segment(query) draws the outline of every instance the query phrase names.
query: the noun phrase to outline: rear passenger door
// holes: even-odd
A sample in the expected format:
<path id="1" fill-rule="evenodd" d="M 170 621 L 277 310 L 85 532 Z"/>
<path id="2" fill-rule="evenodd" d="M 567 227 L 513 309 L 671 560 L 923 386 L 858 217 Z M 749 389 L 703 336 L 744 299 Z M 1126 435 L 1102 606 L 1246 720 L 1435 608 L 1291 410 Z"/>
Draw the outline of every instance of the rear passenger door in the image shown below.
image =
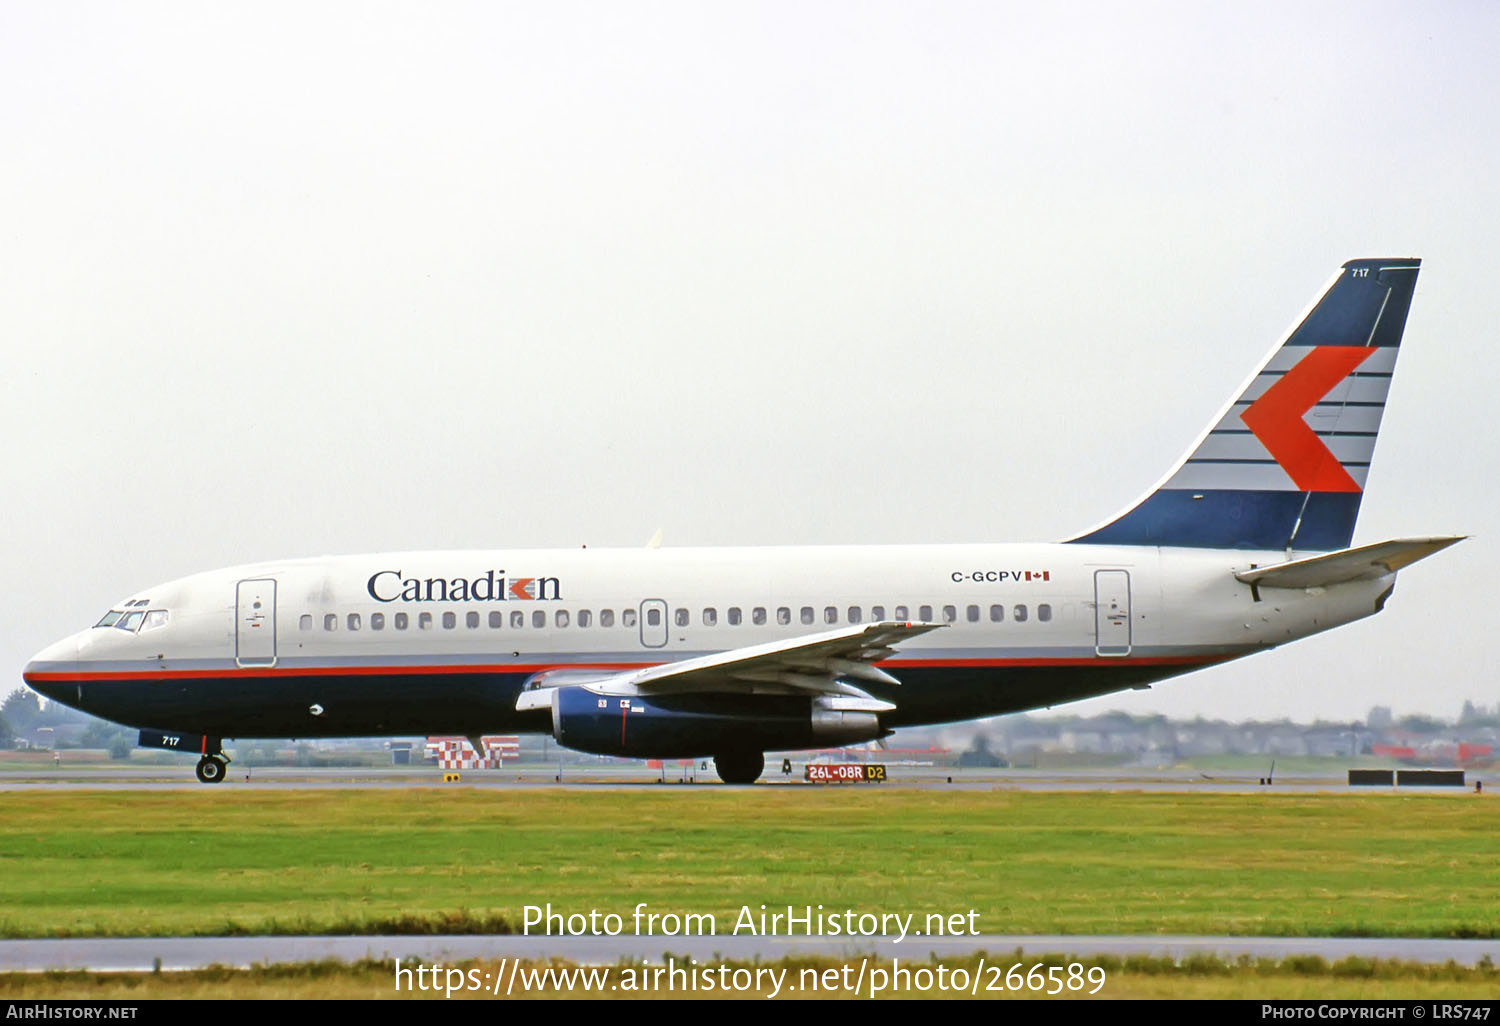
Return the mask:
<path id="1" fill-rule="evenodd" d="M 1132 648 L 1129 571 L 1124 570 L 1096 570 L 1095 576 L 1096 654 L 1100 656 L 1127 656 Z"/>

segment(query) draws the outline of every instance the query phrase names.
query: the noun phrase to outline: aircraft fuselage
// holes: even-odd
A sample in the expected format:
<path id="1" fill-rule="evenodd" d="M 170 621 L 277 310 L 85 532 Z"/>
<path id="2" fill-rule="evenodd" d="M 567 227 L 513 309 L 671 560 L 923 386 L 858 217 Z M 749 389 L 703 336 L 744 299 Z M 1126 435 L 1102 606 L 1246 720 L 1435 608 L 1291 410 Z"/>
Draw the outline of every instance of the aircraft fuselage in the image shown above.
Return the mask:
<path id="1" fill-rule="evenodd" d="M 1255 593 L 1233 571 L 1283 561 L 1286 553 L 1042 544 L 786 548 L 488 551 L 379 554 L 266 563 L 201 574 L 148 589 L 114 607 L 121 619 L 80 632 L 41 652 L 25 671 L 28 683 L 51 698 L 126 725 L 232 738 L 548 732 L 553 728 L 547 710 L 516 710 L 517 699 L 530 684 L 596 676 L 877 621 L 937 622 L 945 627 L 911 640 L 878 665 L 901 683 L 859 682 L 861 690 L 895 707 L 880 719 L 889 728 L 960 720 L 1041 707 L 1151 683 L 1347 623 L 1375 612 L 1395 575 L 1323 588 Z M 765 716 L 805 714 L 806 697 L 771 686 L 714 700 Z M 144 612 L 129 629 L 119 626 L 131 612 Z"/>

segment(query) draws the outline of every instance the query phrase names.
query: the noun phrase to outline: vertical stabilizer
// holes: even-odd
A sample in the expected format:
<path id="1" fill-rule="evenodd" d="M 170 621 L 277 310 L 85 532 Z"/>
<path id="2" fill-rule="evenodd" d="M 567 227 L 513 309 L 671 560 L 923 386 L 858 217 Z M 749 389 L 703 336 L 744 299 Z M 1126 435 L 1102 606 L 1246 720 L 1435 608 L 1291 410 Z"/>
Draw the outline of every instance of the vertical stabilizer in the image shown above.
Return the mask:
<path id="1" fill-rule="evenodd" d="M 1149 496 L 1108 523 L 1069 541 L 1084 543 L 1248 549 L 1331 551 L 1350 544 L 1419 268 L 1417 258 L 1357 259 L 1347 262 L 1312 307 L 1187 454 Z"/>

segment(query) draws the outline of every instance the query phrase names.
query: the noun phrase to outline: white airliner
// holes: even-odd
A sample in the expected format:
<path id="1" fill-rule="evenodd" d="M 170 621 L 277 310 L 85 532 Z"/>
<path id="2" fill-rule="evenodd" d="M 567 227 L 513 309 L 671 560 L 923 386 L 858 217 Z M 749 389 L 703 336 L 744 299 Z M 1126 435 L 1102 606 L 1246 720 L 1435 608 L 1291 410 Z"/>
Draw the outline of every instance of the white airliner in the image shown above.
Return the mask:
<path id="1" fill-rule="evenodd" d="M 1371 616 L 1386 604 L 1399 569 L 1462 539 L 1423 536 L 1348 548 L 1418 272 L 1416 259 L 1361 259 L 1348 263 L 1156 489 L 1108 523 L 1062 543 L 758 548 L 416 552 L 276 561 L 200 574 L 146 589 L 117 604 L 95 625 L 42 650 L 25 669 L 26 683 L 53 700 L 141 729 L 140 745 L 198 752 L 198 779 L 215 783 L 226 775 L 222 739 L 550 732 L 560 744 L 586 752 L 637 757 L 713 757 L 724 782 L 751 783 L 763 770 L 765 752 L 865 743 L 900 727 L 984 717 L 1136 688 Z"/>

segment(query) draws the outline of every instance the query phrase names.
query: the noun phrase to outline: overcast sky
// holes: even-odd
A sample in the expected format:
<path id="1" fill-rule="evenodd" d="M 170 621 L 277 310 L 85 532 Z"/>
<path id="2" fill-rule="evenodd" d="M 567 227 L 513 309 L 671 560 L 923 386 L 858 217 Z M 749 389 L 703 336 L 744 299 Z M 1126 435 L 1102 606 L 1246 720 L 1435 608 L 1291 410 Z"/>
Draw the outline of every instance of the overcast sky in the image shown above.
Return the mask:
<path id="1" fill-rule="evenodd" d="M 0 1 L 0 309 L 6 373 L 3 664 L 13 668 L 130 592 L 191 572 L 260 559 L 392 549 L 642 545 L 659 526 L 669 545 L 1057 540 L 1114 514 L 1161 476 L 1343 260 L 1414 255 L 1424 262 L 1355 541 L 1448 532 L 1476 537 L 1404 573 L 1385 613 L 1333 633 L 1156 687 L 1068 707 L 1243 718 L 1361 718 L 1373 704 L 1453 718 L 1465 700 L 1500 702 L 1489 642 L 1497 568 L 1496 275 L 1500 5 L 1489 3 L 1050 4 L 966 3 L 62 3 Z"/>

